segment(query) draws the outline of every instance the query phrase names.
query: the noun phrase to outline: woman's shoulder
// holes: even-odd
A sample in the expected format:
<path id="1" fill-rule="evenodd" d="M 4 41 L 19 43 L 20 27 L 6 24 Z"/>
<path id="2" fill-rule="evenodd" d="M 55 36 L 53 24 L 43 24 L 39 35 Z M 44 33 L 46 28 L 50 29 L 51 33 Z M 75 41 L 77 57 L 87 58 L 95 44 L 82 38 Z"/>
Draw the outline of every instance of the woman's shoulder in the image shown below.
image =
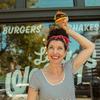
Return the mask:
<path id="1" fill-rule="evenodd" d="M 64 63 L 64 68 L 68 70 L 68 69 L 72 71 L 73 65 L 72 63 L 74 62 L 70 59 L 71 60 L 69 60 L 65 62 Z"/>
<path id="2" fill-rule="evenodd" d="M 69 60 L 64 62 L 64 65 L 66 66 L 70 65 L 68 66 L 72 66 L 72 64 L 73 60 L 71 59 Z"/>
<path id="3" fill-rule="evenodd" d="M 32 69 L 30 74 L 33 76 L 37 76 L 35 77 L 39 76 L 40 70 L 39 68 L 34 68 Z"/>
<path id="4" fill-rule="evenodd" d="M 39 75 L 40 77 L 39 73 L 39 69 L 37 68 L 33 68 L 30 73 L 29 82 L 29 86 L 33 88 L 34 89 L 38 90 L 40 85 L 40 82 Z"/>

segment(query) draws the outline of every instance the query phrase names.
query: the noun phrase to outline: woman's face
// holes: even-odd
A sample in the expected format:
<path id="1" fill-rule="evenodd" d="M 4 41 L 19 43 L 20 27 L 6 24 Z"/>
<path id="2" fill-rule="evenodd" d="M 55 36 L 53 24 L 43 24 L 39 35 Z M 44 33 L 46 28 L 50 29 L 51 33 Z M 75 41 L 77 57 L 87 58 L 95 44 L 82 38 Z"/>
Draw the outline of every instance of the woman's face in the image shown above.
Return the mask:
<path id="1" fill-rule="evenodd" d="M 50 63 L 53 63 L 60 64 L 64 57 L 65 57 L 66 53 L 65 46 L 64 48 L 64 43 L 62 41 L 58 40 L 52 40 L 49 44 L 47 50 L 48 60 L 49 58 Z"/>

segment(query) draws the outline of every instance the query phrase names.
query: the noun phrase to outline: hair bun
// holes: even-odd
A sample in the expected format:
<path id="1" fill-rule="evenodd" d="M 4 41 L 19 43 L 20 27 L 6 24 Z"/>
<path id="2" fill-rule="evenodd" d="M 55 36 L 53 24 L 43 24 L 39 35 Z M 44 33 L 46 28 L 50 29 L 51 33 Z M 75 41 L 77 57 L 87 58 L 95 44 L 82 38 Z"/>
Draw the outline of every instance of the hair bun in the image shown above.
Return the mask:
<path id="1" fill-rule="evenodd" d="M 65 30 L 63 28 L 57 27 L 59 28 L 54 28 L 51 30 L 49 30 L 48 38 L 46 39 L 48 39 L 53 36 L 62 35 L 68 38 L 68 35 L 67 35 Z"/>
<path id="2" fill-rule="evenodd" d="M 49 27 L 49 31 L 60 28 L 60 26 L 58 24 L 54 23 L 52 24 L 50 24 Z"/>

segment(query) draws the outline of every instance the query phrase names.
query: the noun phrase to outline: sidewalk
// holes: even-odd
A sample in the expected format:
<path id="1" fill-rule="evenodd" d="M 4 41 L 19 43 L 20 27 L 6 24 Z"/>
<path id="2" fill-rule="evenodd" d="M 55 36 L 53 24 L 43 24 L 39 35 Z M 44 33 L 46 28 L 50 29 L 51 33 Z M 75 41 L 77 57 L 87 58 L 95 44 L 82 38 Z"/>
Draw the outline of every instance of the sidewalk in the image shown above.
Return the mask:
<path id="1" fill-rule="evenodd" d="M 91 98 L 77 98 L 77 100 L 91 100 Z"/>

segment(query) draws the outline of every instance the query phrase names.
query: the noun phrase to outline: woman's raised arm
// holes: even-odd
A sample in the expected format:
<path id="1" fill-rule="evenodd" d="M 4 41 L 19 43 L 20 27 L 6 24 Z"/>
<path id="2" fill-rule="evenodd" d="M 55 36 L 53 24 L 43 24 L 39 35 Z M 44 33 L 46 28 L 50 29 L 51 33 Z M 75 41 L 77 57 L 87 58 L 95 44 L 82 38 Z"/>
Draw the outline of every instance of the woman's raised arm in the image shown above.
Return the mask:
<path id="1" fill-rule="evenodd" d="M 93 43 L 83 36 L 74 31 L 69 27 L 67 27 L 66 30 L 67 34 L 70 36 L 79 43 L 82 48 L 82 49 L 76 57 L 74 58 L 73 63 L 73 71 L 76 72 L 82 64 L 84 64 L 89 57 L 90 57 L 93 52 L 95 48 L 95 44 Z"/>

